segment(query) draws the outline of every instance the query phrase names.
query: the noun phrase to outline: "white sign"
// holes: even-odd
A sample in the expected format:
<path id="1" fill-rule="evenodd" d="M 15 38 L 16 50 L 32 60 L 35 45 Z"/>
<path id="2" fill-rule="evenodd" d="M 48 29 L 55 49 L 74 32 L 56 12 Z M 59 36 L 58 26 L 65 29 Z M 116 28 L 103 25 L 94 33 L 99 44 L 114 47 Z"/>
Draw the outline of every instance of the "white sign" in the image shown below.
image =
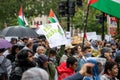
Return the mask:
<path id="1" fill-rule="evenodd" d="M 60 45 L 62 45 L 66 44 L 67 41 L 63 30 L 61 26 L 60 27 L 59 23 L 50 23 L 52 24 L 47 24 L 39 26 L 39 30 L 40 28 L 42 32 L 46 37 L 49 43 L 49 45 L 51 48 L 56 47 Z"/>
<path id="2" fill-rule="evenodd" d="M 94 40 L 97 40 L 97 37 L 96 32 L 88 32 L 86 33 L 87 37 L 87 40 L 92 40 L 90 39 Z M 82 32 L 82 36 L 83 38 L 83 34 Z"/>
<path id="3" fill-rule="evenodd" d="M 111 35 L 105 35 L 105 39 L 108 41 L 112 40 L 111 39 Z"/>
<path id="4" fill-rule="evenodd" d="M 97 35 L 97 40 L 101 41 L 101 35 Z"/>

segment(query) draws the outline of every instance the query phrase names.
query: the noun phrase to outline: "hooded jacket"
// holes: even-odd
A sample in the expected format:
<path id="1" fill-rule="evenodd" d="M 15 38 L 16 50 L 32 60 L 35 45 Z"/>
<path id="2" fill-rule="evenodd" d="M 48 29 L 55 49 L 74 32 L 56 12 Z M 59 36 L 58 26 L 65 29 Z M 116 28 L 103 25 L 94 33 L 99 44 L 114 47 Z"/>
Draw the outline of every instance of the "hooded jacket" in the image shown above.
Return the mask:
<path id="1" fill-rule="evenodd" d="M 66 63 L 67 62 L 63 62 L 60 64 L 61 65 L 57 67 L 58 74 L 59 76 L 58 75 L 58 80 L 62 80 L 67 77 L 75 73 L 75 71 L 70 68 L 67 68 Z"/>
<path id="2" fill-rule="evenodd" d="M 92 74 L 93 72 L 93 76 L 91 77 L 89 77 L 85 76 L 83 80 L 100 80 L 98 68 L 97 60 L 93 59 L 88 59 L 87 62 L 89 63 L 93 63 L 94 65 L 93 70 Z"/>

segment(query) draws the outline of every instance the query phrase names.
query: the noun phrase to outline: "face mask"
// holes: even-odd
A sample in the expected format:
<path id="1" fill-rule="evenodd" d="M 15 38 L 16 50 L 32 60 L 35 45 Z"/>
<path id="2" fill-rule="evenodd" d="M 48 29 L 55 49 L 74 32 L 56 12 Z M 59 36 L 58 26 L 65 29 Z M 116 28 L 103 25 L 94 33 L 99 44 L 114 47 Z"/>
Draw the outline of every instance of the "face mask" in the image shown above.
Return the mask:
<path id="1" fill-rule="evenodd" d="M 91 57 L 91 53 L 90 52 L 83 55 L 86 57 Z"/>
<path id="2" fill-rule="evenodd" d="M 53 57 L 49 59 L 53 62 L 56 62 L 56 57 Z"/>

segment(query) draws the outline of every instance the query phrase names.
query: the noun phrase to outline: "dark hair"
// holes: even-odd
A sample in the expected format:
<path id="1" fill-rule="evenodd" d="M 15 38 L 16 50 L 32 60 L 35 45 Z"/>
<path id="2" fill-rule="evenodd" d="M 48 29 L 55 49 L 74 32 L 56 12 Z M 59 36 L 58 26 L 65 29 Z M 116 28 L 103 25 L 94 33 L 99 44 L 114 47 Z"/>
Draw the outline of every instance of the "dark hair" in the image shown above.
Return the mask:
<path id="1" fill-rule="evenodd" d="M 13 41 L 16 41 L 17 44 L 17 38 L 11 38 L 11 41 L 9 42 L 13 43 Z"/>
<path id="2" fill-rule="evenodd" d="M 82 48 L 82 52 L 83 52 L 88 49 L 92 49 L 91 48 L 90 46 L 86 46 Z"/>
<path id="3" fill-rule="evenodd" d="M 36 53 L 36 50 L 39 45 L 38 43 L 34 43 L 33 46 L 33 52 Z"/>
<path id="4" fill-rule="evenodd" d="M 17 53 L 16 54 L 16 49 L 19 49 L 19 46 L 17 45 L 13 45 L 12 48 L 11 53 L 12 55 L 16 55 Z"/>
<path id="5" fill-rule="evenodd" d="M 17 59 L 19 60 L 23 60 L 28 58 L 28 54 L 30 54 L 28 52 L 32 53 L 30 50 L 26 49 L 22 49 L 17 55 Z"/>
<path id="6" fill-rule="evenodd" d="M 107 53 L 111 52 L 111 49 L 107 47 L 103 47 L 100 51 L 102 59 L 103 58 L 105 58 L 104 53 L 106 53 L 107 51 Z"/>
<path id="7" fill-rule="evenodd" d="M 56 55 L 57 53 L 54 49 L 50 49 L 49 54 L 53 54 Z"/>
<path id="8" fill-rule="evenodd" d="M 79 46 L 82 47 L 82 44 L 78 44 L 74 47 L 75 48 L 73 49 L 77 51 Z"/>
<path id="9" fill-rule="evenodd" d="M 7 49 L 4 48 L 0 49 L 0 53 L 1 53 L 3 52 Z"/>
<path id="10" fill-rule="evenodd" d="M 115 60 L 115 62 L 120 63 L 120 54 L 118 55 L 116 55 Z"/>
<path id="11" fill-rule="evenodd" d="M 33 44 L 33 42 L 29 42 L 25 45 L 28 47 L 32 46 Z"/>
<path id="12" fill-rule="evenodd" d="M 45 68 L 43 64 L 47 61 L 49 60 L 47 56 L 45 55 L 41 55 L 37 58 L 35 58 L 36 63 L 37 62 L 39 67 L 41 68 Z"/>
<path id="13" fill-rule="evenodd" d="M 112 70 L 112 68 L 115 67 L 113 66 L 118 64 L 116 62 L 112 62 L 108 61 L 107 63 L 106 61 L 104 73 L 109 74 L 108 71 L 108 70 Z"/>
<path id="14" fill-rule="evenodd" d="M 32 62 L 28 60 L 29 53 L 33 54 L 33 52 L 31 50 L 27 49 L 22 49 L 17 55 L 17 57 L 18 65 L 22 67 L 22 66 L 31 67 L 35 66 L 36 65 Z"/>
<path id="15" fill-rule="evenodd" d="M 21 39 L 23 40 L 21 41 L 28 40 L 28 39 L 29 38 L 25 37 Z"/>
<path id="16" fill-rule="evenodd" d="M 66 62 L 67 67 L 69 68 L 69 65 L 74 65 L 75 63 L 76 61 L 77 63 L 77 59 L 74 57 L 68 57 L 67 61 Z"/>

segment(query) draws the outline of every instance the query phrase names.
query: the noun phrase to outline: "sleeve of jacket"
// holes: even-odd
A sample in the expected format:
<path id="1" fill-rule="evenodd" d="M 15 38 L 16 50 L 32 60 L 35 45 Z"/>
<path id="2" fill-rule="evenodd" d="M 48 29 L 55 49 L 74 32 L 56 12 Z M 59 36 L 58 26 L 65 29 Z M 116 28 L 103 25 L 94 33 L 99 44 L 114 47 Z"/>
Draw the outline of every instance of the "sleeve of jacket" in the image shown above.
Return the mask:
<path id="1" fill-rule="evenodd" d="M 84 76 L 83 76 L 78 72 L 64 79 L 65 80 L 82 80 Z"/>

